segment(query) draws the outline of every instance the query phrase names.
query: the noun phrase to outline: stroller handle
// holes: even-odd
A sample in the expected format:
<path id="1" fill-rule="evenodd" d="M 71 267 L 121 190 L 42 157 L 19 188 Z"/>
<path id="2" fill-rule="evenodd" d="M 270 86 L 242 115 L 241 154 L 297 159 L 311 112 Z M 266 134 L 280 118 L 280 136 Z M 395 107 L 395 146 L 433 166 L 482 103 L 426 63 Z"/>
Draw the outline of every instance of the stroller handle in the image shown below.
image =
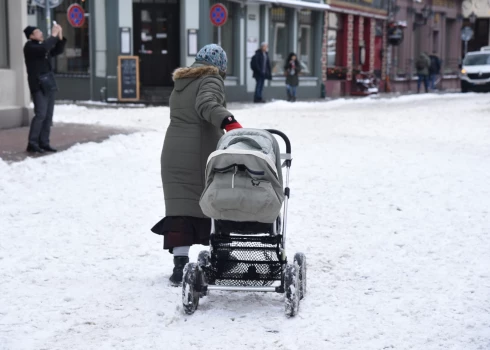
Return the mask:
<path id="1" fill-rule="evenodd" d="M 273 129 L 266 129 L 266 131 L 274 135 L 280 136 L 284 141 L 286 145 L 286 153 L 290 155 L 291 153 L 291 144 L 289 139 L 283 132 Z"/>

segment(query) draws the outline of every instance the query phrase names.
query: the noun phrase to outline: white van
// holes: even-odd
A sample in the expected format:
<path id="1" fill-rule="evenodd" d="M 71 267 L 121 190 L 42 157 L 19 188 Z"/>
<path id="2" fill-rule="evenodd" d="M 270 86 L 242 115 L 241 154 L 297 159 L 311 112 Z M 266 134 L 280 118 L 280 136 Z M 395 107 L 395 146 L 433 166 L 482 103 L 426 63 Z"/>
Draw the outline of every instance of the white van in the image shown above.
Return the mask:
<path id="1" fill-rule="evenodd" d="M 463 61 L 460 76 L 462 92 L 477 91 L 490 92 L 490 46 L 482 47 L 480 51 L 472 52 L 467 53 Z"/>

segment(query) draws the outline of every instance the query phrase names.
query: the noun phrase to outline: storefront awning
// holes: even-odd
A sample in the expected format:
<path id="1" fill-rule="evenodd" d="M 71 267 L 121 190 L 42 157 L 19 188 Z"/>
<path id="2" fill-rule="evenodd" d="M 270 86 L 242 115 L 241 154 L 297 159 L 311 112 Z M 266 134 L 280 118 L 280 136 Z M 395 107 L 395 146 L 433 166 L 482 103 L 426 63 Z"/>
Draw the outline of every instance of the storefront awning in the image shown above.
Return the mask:
<path id="1" fill-rule="evenodd" d="M 389 17 L 387 15 L 383 15 L 375 14 L 371 12 L 367 12 L 356 10 L 339 7 L 334 6 L 330 6 L 330 11 L 339 13 L 350 14 L 354 15 L 361 16 L 383 20 L 385 20 Z"/>
<path id="2" fill-rule="evenodd" d="M 288 7 L 308 9 L 317 10 L 326 10 L 330 9 L 330 6 L 326 4 L 306 1 L 294 0 L 258 0 L 254 1 L 247 1 L 250 2 L 254 2 L 264 4 L 268 4 L 281 6 Z"/>

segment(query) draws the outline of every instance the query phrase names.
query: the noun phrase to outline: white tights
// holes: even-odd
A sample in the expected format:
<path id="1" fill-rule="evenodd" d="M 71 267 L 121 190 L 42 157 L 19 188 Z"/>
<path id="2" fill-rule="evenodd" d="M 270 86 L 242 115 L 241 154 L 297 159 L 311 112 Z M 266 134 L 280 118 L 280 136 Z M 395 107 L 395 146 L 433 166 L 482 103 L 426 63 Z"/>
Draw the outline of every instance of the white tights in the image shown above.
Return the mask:
<path id="1" fill-rule="evenodd" d="M 173 250 L 173 255 L 176 256 L 182 256 L 187 257 L 189 254 L 190 246 L 181 246 L 179 247 L 174 247 Z"/>

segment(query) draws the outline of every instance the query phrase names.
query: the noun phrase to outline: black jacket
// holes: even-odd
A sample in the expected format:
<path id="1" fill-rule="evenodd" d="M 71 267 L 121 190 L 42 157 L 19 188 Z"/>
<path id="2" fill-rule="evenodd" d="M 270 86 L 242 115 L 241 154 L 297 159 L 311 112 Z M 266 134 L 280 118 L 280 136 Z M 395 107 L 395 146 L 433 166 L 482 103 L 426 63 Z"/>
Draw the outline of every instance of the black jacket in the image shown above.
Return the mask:
<path id="1" fill-rule="evenodd" d="M 441 63 L 440 59 L 436 56 L 434 55 L 430 55 L 431 65 L 430 63 L 429 72 L 431 74 L 440 74 L 441 67 Z"/>
<path id="2" fill-rule="evenodd" d="M 296 59 L 294 62 L 294 68 L 289 62 L 285 64 L 284 69 L 285 74 L 286 78 L 286 85 L 294 86 L 298 86 L 299 84 L 299 74 L 301 71 L 301 66 L 300 62 Z M 292 69 L 294 69 L 294 74 L 290 74 Z"/>
<path id="3" fill-rule="evenodd" d="M 271 66 L 268 54 L 267 52 L 265 53 L 266 61 L 266 66 L 265 75 L 262 71 L 262 69 L 264 62 L 264 55 L 262 50 L 258 49 L 255 54 L 252 58 L 251 63 L 251 68 L 253 71 L 253 76 L 254 78 L 258 78 L 262 77 L 268 80 L 272 80 L 271 71 Z"/>
<path id="4" fill-rule="evenodd" d="M 52 57 L 62 54 L 66 43 L 66 39 L 61 40 L 57 37 L 51 36 L 42 42 L 30 40 L 24 45 L 24 54 L 28 77 L 29 88 L 32 94 L 40 90 L 39 80 L 38 79 L 39 75 L 52 71 L 52 67 L 50 61 Z"/>

